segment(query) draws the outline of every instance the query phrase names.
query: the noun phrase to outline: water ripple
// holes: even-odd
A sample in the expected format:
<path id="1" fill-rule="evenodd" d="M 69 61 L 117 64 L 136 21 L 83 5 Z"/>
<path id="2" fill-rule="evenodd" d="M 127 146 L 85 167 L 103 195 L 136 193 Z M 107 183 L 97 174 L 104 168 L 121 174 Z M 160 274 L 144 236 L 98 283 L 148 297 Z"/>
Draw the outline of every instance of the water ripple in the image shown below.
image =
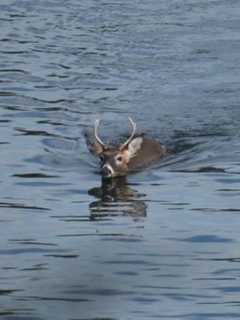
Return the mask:
<path id="1" fill-rule="evenodd" d="M 0 40 L 0 95 L 1 199 L 0 203 L 1 261 L 0 291 L 1 299 L 0 316 L 5 320 L 38 320 L 55 319 L 84 320 L 155 319 L 239 319 L 239 232 L 240 154 L 239 150 L 240 92 L 238 67 L 240 63 L 239 6 L 238 1 L 110 1 L 64 0 L 22 1 L 2 0 L 0 6 L 1 35 Z M 173 155 L 152 167 L 122 179 L 102 183 L 98 163 L 90 154 L 86 144 L 85 131 L 93 138 L 94 121 L 98 118 L 105 120 L 99 134 L 104 141 L 117 144 L 129 135 L 127 116 L 136 120 L 138 132 L 160 141 L 174 151 Z"/>
<path id="2" fill-rule="evenodd" d="M 28 205 L 21 203 L 14 203 L 4 202 L 0 202 L 0 207 L 4 208 L 21 209 L 37 210 L 42 211 L 48 211 L 52 209 L 49 208 L 41 207 Z"/>

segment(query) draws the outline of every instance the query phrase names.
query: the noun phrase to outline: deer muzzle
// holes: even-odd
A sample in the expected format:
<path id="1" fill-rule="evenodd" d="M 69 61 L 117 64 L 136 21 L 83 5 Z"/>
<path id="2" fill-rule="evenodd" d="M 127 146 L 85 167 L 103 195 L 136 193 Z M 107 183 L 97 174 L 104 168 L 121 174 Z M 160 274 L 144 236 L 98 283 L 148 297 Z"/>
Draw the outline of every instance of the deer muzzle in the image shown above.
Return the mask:
<path id="1" fill-rule="evenodd" d="M 105 164 L 104 166 L 103 164 L 102 170 L 102 174 L 103 178 L 112 178 L 114 175 L 114 171 L 110 164 Z"/>

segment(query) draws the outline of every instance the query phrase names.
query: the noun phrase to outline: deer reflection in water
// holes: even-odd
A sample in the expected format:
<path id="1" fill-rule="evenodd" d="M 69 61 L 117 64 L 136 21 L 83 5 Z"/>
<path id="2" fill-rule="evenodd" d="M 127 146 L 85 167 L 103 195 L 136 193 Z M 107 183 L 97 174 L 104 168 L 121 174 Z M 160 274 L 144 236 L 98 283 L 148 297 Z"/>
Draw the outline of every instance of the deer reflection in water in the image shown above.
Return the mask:
<path id="1" fill-rule="evenodd" d="M 135 218 L 142 217 L 146 216 L 147 209 L 147 205 L 142 199 L 145 195 L 139 193 L 135 190 L 131 188 L 129 184 L 127 184 L 127 177 L 121 177 L 117 178 L 108 180 L 102 179 L 102 186 L 90 189 L 88 193 L 98 199 L 90 204 L 90 211 L 92 220 L 104 218 L 105 217 L 123 215 L 127 215 L 131 216 Z"/>

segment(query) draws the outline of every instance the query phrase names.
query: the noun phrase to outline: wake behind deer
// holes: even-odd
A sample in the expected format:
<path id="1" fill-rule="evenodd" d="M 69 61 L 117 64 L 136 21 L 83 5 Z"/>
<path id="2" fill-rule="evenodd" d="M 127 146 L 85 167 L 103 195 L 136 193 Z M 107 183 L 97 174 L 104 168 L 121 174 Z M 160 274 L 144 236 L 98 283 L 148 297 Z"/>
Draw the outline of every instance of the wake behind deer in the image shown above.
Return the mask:
<path id="1" fill-rule="evenodd" d="M 101 169 L 101 173 L 103 178 L 110 178 L 127 175 L 127 174 L 132 172 L 141 170 L 150 166 L 159 161 L 164 157 L 173 153 L 169 149 L 168 151 L 167 147 L 160 143 L 159 141 L 148 138 L 146 138 L 142 135 L 136 135 L 136 124 L 129 116 L 129 120 L 132 128 L 132 132 L 130 136 L 123 144 L 118 147 L 114 147 L 110 145 L 106 145 L 101 139 L 98 134 L 100 122 L 100 120 L 95 120 L 94 135 L 94 142 L 90 146 L 90 151 L 99 157 L 100 161 Z"/>

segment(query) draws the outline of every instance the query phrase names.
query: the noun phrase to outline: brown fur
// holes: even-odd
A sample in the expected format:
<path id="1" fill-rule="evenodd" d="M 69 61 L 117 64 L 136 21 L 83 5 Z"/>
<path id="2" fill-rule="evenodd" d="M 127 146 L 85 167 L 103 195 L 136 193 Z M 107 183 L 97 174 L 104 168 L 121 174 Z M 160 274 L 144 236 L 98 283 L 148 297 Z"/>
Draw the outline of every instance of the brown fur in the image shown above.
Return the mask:
<path id="1" fill-rule="evenodd" d="M 157 141 L 143 137 L 143 141 L 140 149 L 133 158 L 130 159 L 128 163 L 128 171 L 132 171 L 139 170 L 145 168 L 158 161 L 163 157 L 169 154 L 169 153 L 166 147 Z"/>
<path id="2" fill-rule="evenodd" d="M 163 145 L 158 141 L 140 136 L 136 136 L 129 142 L 130 143 L 122 148 L 120 147 L 101 146 L 96 140 L 90 149 L 91 151 L 100 157 L 101 161 L 101 168 L 107 165 L 111 167 L 113 171 L 112 177 L 126 175 L 127 173 L 137 171 L 145 168 L 159 161 L 163 157 L 171 154 L 171 151 L 169 150 Z M 131 145 L 134 140 L 139 142 L 140 141 L 142 142 L 133 146 Z M 122 160 L 120 164 L 116 159 L 120 156 Z M 136 154 L 135 152 L 136 147 Z"/>

